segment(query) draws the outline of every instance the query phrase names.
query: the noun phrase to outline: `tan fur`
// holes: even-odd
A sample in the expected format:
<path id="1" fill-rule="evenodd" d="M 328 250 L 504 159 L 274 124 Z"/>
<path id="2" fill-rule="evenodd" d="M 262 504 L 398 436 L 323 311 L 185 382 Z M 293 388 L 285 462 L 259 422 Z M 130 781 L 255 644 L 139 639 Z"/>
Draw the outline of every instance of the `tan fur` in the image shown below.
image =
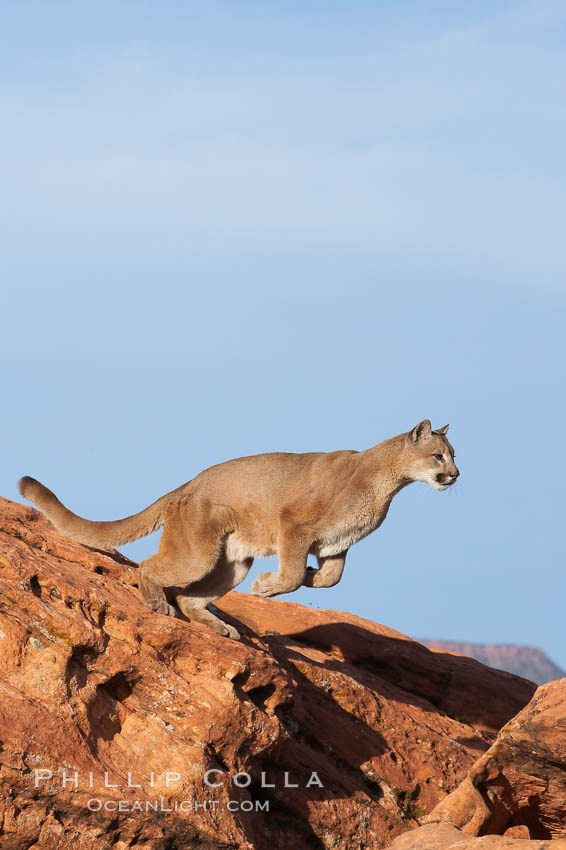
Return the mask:
<path id="1" fill-rule="evenodd" d="M 314 587 L 330 587 L 340 581 L 348 547 L 381 526 L 394 495 L 413 481 L 423 481 L 444 490 L 458 478 L 453 449 L 445 436 L 448 426 L 433 432 L 429 420 L 423 420 L 411 431 L 385 441 L 365 451 L 297 454 L 273 453 L 235 459 L 207 469 L 192 480 L 164 496 L 136 515 L 113 522 L 93 522 L 80 518 L 65 508 L 52 492 L 30 477 L 20 479 L 20 493 L 39 507 L 59 530 L 80 542 L 100 548 L 111 548 L 138 538 L 164 526 L 158 552 L 140 564 L 140 588 L 145 604 L 157 612 L 174 616 L 178 609 L 189 618 L 208 624 L 217 632 L 237 639 L 239 633 L 208 610 L 207 605 L 244 580 L 256 556 L 279 555 L 279 571 L 263 573 L 252 584 L 251 593 L 264 597 L 290 592 L 303 585 Z M 175 606 L 166 601 L 162 588 L 174 588 Z M 309 552 L 317 557 L 319 569 L 306 568 Z"/>

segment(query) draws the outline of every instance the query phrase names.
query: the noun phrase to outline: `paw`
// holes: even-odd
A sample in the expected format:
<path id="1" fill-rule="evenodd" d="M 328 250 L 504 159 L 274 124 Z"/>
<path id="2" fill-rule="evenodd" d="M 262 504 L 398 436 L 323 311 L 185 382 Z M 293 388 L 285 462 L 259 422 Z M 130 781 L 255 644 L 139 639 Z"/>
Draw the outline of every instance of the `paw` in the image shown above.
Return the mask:
<path id="1" fill-rule="evenodd" d="M 240 640 L 240 635 L 238 631 L 232 626 L 226 623 L 224 623 L 222 628 L 218 630 L 220 634 L 234 640 Z"/>
<path id="2" fill-rule="evenodd" d="M 267 597 L 283 592 L 278 581 L 278 574 L 273 572 L 267 572 L 259 575 L 252 584 L 250 590 L 251 594 L 261 597 Z"/>
<path id="3" fill-rule="evenodd" d="M 176 617 L 178 613 L 177 608 L 169 603 L 165 600 L 161 600 L 154 603 L 149 604 L 147 607 L 159 614 L 172 617 Z"/>
<path id="4" fill-rule="evenodd" d="M 319 571 L 318 569 L 311 567 L 307 567 L 306 573 L 305 577 L 303 581 L 303 586 L 311 587 L 315 587 L 316 577 Z"/>

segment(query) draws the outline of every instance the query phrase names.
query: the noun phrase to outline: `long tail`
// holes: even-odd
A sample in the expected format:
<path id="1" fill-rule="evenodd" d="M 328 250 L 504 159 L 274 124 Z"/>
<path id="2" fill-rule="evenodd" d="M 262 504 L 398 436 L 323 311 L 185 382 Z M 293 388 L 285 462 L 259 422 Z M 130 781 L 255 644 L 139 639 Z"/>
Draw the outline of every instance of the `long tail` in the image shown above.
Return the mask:
<path id="1" fill-rule="evenodd" d="M 90 521 L 80 517 L 68 510 L 49 489 L 33 478 L 25 476 L 18 483 L 20 493 L 40 509 L 59 531 L 79 542 L 91 546 L 104 549 L 124 544 L 145 536 L 161 527 L 165 511 L 170 502 L 179 495 L 185 485 L 161 497 L 142 511 L 129 517 L 117 521 L 101 522 Z"/>

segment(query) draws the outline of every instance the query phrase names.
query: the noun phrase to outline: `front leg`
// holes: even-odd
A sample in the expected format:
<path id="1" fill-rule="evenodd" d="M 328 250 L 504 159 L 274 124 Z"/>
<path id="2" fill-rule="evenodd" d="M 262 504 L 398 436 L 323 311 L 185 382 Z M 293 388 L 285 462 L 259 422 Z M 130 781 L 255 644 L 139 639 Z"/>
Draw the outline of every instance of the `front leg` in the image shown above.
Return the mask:
<path id="1" fill-rule="evenodd" d="M 341 579 L 345 563 L 347 551 L 335 556 L 325 557 L 317 557 L 319 569 L 307 568 L 305 579 L 303 585 L 310 587 L 331 587 L 337 584 Z"/>
<path id="2" fill-rule="evenodd" d="M 256 579 L 249 590 L 254 595 L 264 597 L 270 597 L 296 590 L 304 583 L 305 578 L 309 544 L 302 541 L 297 534 L 288 530 L 281 536 L 279 550 L 279 571 L 262 573 Z"/>

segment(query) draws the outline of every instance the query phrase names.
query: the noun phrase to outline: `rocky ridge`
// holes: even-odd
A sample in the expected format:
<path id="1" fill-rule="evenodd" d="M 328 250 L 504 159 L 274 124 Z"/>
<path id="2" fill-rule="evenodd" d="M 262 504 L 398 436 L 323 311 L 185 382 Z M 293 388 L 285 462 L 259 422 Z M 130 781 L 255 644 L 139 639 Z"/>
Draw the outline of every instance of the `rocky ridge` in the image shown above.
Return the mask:
<path id="1" fill-rule="evenodd" d="M 137 566 L 121 556 L 92 550 L 64 538 L 34 509 L 0 499 L 0 845 L 4 850 L 86 848 L 244 848 L 345 848 L 384 847 L 402 833 L 413 830 L 461 785 L 496 741 L 498 732 L 532 699 L 533 683 L 465 658 L 428 649 L 397 631 L 342 612 L 315 610 L 293 603 L 230 593 L 218 603 L 242 633 L 241 643 L 219 637 L 202 625 L 160 616 L 143 607 L 137 589 Z"/>
<path id="2" fill-rule="evenodd" d="M 502 728 L 495 742 L 474 765 L 458 788 L 438 804 L 426 820 L 451 824 L 472 835 L 503 834 L 510 830 L 522 830 L 522 836 L 537 839 L 566 839 L 566 678 L 539 687 L 531 701 Z"/>

